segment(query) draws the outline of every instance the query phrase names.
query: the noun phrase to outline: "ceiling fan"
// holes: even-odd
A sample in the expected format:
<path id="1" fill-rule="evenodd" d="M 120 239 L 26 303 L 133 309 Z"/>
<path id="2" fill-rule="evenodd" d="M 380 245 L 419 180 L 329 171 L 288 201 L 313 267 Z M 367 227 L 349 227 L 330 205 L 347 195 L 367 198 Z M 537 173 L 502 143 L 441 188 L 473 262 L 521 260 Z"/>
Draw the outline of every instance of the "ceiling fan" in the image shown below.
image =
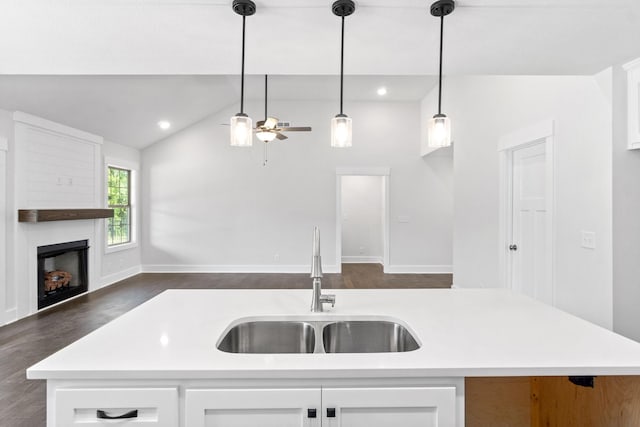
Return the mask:
<path id="1" fill-rule="evenodd" d="M 277 118 L 268 116 L 268 75 L 265 75 L 265 119 L 257 122 L 254 131 L 258 139 L 265 143 L 271 142 L 275 139 L 284 140 L 288 138 L 283 132 L 307 132 L 312 130 L 312 128 L 307 126 L 303 127 L 298 127 L 284 126 L 284 124 L 279 122 Z"/>
<path id="2" fill-rule="evenodd" d="M 312 130 L 312 128 L 307 126 L 301 127 L 292 127 L 280 122 L 277 118 L 268 116 L 268 75 L 265 74 L 265 119 L 257 122 L 254 130 L 256 137 L 264 143 L 263 166 L 266 166 L 268 161 L 267 150 L 268 143 L 275 139 L 284 140 L 288 138 L 283 132 L 308 132 Z"/>

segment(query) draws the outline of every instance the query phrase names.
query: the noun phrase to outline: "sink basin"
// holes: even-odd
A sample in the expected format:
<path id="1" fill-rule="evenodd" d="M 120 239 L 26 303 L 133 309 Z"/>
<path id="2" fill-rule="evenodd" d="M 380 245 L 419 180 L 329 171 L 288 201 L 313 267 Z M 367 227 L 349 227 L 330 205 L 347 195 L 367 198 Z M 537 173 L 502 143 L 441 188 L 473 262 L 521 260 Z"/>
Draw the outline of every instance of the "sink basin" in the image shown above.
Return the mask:
<path id="1" fill-rule="evenodd" d="M 418 349 L 419 345 L 410 332 L 403 326 L 397 323 L 389 321 L 339 321 L 325 325 L 322 334 L 325 353 L 369 353 L 392 352 L 406 352 Z"/>
<path id="2" fill-rule="evenodd" d="M 251 321 L 238 324 L 230 329 L 218 345 L 218 349 L 225 352 L 234 353 L 272 354 L 279 353 L 314 353 L 315 339 L 314 327 L 311 323 L 299 321 Z"/>
<path id="3" fill-rule="evenodd" d="M 420 345 L 408 329 L 399 323 L 392 320 L 355 319 L 345 320 L 275 319 L 250 318 L 233 326 L 224 334 L 217 347 L 220 351 L 232 353 L 274 354 L 297 353 L 375 353 L 406 352 L 418 349 Z M 316 344 L 316 334 L 320 342 Z"/>

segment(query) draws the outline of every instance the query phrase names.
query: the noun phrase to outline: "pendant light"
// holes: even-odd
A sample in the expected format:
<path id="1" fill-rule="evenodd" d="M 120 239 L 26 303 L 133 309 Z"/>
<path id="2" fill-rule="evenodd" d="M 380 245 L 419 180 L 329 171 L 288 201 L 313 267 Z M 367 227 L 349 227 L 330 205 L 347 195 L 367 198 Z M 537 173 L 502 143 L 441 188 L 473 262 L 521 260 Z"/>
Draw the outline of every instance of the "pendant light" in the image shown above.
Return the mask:
<path id="1" fill-rule="evenodd" d="M 351 15 L 355 10 L 355 3 L 351 0 L 338 0 L 333 3 L 332 8 L 333 14 L 342 18 L 341 46 L 340 79 L 340 113 L 333 118 L 331 124 L 331 146 L 337 148 L 352 147 L 352 119 L 343 113 L 343 91 L 344 69 L 344 35 L 345 17 Z"/>
<path id="2" fill-rule="evenodd" d="M 440 36 L 439 73 L 438 113 L 429 121 L 428 128 L 428 147 L 435 148 L 446 147 L 451 145 L 451 123 L 449 118 L 441 112 L 442 94 L 442 73 L 443 49 L 444 17 L 452 13 L 455 8 L 455 0 L 439 0 L 432 4 L 430 10 L 432 15 L 440 18 Z"/>
<path id="3" fill-rule="evenodd" d="M 256 10 L 256 6 L 254 2 L 250 0 L 234 0 L 232 5 L 234 12 L 242 16 L 242 58 L 241 81 L 241 89 L 240 112 L 230 119 L 230 142 L 231 146 L 244 147 L 248 147 L 252 146 L 252 120 L 248 115 L 244 113 L 244 79 L 245 57 L 245 31 L 246 17 L 254 14 Z"/>

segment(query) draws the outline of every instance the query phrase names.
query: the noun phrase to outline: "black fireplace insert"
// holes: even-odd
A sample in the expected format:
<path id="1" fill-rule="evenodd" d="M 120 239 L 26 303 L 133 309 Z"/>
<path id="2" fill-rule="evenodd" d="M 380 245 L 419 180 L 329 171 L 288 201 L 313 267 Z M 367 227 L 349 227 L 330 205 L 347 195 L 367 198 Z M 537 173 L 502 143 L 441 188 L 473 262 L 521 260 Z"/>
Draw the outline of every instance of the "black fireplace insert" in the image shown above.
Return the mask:
<path id="1" fill-rule="evenodd" d="M 37 247 L 38 263 L 38 310 L 88 291 L 88 240 L 76 241 Z"/>

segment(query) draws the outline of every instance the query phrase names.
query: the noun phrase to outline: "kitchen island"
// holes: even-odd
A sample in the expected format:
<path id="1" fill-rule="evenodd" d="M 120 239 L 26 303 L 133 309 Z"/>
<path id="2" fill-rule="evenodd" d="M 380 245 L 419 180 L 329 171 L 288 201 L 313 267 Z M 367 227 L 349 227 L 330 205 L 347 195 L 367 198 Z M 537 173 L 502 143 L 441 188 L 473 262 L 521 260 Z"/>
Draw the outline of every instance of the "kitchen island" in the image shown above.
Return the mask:
<path id="1" fill-rule="evenodd" d="M 336 290 L 336 305 L 323 313 L 309 313 L 311 290 L 169 290 L 28 369 L 27 378 L 47 380 L 47 417 L 49 426 L 79 425 L 105 418 L 127 416 L 126 423 L 162 426 L 242 426 L 246 425 L 371 426 L 395 424 L 409 426 L 464 426 L 465 377 L 581 376 L 640 375 L 640 344 L 546 305 L 505 290 Z M 282 320 L 392 320 L 406 327 L 415 337 L 421 347 L 413 351 L 390 353 L 237 354 L 220 351 L 216 346 L 229 328 L 243 321 L 268 318 Z"/>

